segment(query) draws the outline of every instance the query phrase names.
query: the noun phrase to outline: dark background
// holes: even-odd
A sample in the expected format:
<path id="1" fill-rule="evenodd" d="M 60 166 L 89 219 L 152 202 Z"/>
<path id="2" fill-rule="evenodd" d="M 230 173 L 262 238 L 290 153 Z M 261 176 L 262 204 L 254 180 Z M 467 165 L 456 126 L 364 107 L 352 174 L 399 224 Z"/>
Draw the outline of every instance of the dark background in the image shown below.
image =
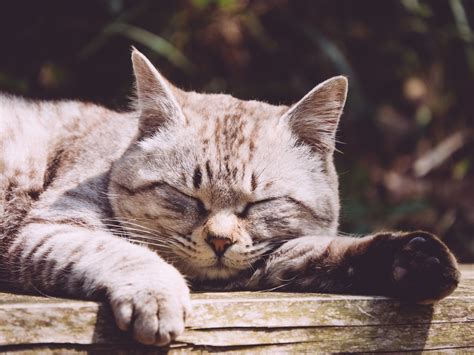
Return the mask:
<path id="1" fill-rule="evenodd" d="M 431 1 L 413 0 L 345 0 L 293 1 L 193 0 L 185 1 L 117 0 L 85 1 L 3 1 L 0 10 L 0 90 L 35 98 L 73 98 L 97 102 L 119 110 L 127 107 L 132 81 L 130 46 L 135 45 L 151 59 L 165 76 L 182 88 L 210 92 L 226 92 L 243 99 L 259 99 L 275 103 L 291 103 L 300 98 L 316 84 L 334 75 L 346 74 L 350 81 L 350 95 L 338 136 L 337 166 L 341 179 L 342 206 L 341 231 L 361 234 L 380 229 L 423 229 L 439 234 L 462 261 L 474 261 L 474 148 L 472 132 L 474 113 L 474 1 L 450 0 Z"/>

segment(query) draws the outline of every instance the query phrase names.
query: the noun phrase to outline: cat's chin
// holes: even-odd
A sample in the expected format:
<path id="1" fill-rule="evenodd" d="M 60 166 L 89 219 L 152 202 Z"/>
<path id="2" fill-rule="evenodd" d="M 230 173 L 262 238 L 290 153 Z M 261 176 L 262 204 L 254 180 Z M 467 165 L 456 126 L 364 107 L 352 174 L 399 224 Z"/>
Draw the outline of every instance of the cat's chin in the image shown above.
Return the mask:
<path id="1" fill-rule="evenodd" d="M 214 280 L 223 280 L 227 279 L 232 278 L 239 274 L 242 270 L 234 268 L 222 264 L 218 264 L 213 266 L 208 267 L 200 268 L 198 272 L 199 272 L 198 279 Z"/>

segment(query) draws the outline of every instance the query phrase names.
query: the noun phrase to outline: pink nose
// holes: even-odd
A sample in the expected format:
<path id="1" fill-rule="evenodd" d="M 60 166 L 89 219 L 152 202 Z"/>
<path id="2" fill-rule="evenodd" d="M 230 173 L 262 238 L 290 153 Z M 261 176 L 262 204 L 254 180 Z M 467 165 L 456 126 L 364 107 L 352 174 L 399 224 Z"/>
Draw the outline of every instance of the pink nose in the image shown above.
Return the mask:
<path id="1" fill-rule="evenodd" d="M 218 257 L 221 257 L 226 251 L 233 243 L 231 239 L 227 237 L 219 236 L 212 234 L 208 234 L 206 241 L 210 246 Z"/>

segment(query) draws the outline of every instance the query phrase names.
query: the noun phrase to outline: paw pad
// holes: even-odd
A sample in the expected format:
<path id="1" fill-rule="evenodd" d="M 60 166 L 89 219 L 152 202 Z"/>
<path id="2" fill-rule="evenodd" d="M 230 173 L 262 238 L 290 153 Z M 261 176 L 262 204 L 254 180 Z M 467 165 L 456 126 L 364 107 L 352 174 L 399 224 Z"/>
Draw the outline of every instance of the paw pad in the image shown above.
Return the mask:
<path id="1" fill-rule="evenodd" d="M 399 267 L 401 266 L 395 266 L 393 272 L 393 277 L 395 281 L 399 281 L 407 274 L 408 270 L 405 268 Z"/>
<path id="2" fill-rule="evenodd" d="M 417 248 L 421 246 L 426 243 L 426 239 L 422 237 L 415 237 L 409 241 L 406 247 L 407 250 L 412 250 Z"/>
<path id="3" fill-rule="evenodd" d="M 393 293 L 400 298 L 417 302 L 424 302 L 428 300 L 438 300 L 450 294 L 457 286 L 459 279 L 459 273 L 457 269 L 456 261 L 445 245 L 437 238 L 430 234 L 422 232 L 416 232 L 403 235 L 394 240 L 398 245 L 393 259 L 391 276 L 393 281 Z"/>

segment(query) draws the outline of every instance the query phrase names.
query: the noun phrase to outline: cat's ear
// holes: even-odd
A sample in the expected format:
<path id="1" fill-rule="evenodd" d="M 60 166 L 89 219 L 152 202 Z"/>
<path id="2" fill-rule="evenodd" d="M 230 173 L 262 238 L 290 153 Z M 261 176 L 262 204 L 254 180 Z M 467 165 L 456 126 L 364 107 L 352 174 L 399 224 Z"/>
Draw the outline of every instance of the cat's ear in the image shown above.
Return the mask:
<path id="1" fill-rule="evenodd" d="M 140 122 L 139 127 L 141 137 L 145 137 L 155 133 L 164 124 L 171 121 L 178 121 L 184 119 L 182 111 L 173 93 L 172 86 L 158 71 L 148 59 L 140 52 L 133 47 L 132 54 L 132 60 L 134 73 L 136 82 L 137 103 L 137 108 L 140 112 Z"/>
<path id="2" fill-rule="evenodd" d="M 342 76 L 337 76 L 325 81 L 314 88 L 297 103 L 290 108 L 282 118 L 286 121 L 296 136 L 303 142 L 311 146 L 313 150 L 322 153 L 333 153 L 335 146 L 335 136 L 338 124 L 345 102 L 347 94 L 348 83 L 346 78 Z"/>

